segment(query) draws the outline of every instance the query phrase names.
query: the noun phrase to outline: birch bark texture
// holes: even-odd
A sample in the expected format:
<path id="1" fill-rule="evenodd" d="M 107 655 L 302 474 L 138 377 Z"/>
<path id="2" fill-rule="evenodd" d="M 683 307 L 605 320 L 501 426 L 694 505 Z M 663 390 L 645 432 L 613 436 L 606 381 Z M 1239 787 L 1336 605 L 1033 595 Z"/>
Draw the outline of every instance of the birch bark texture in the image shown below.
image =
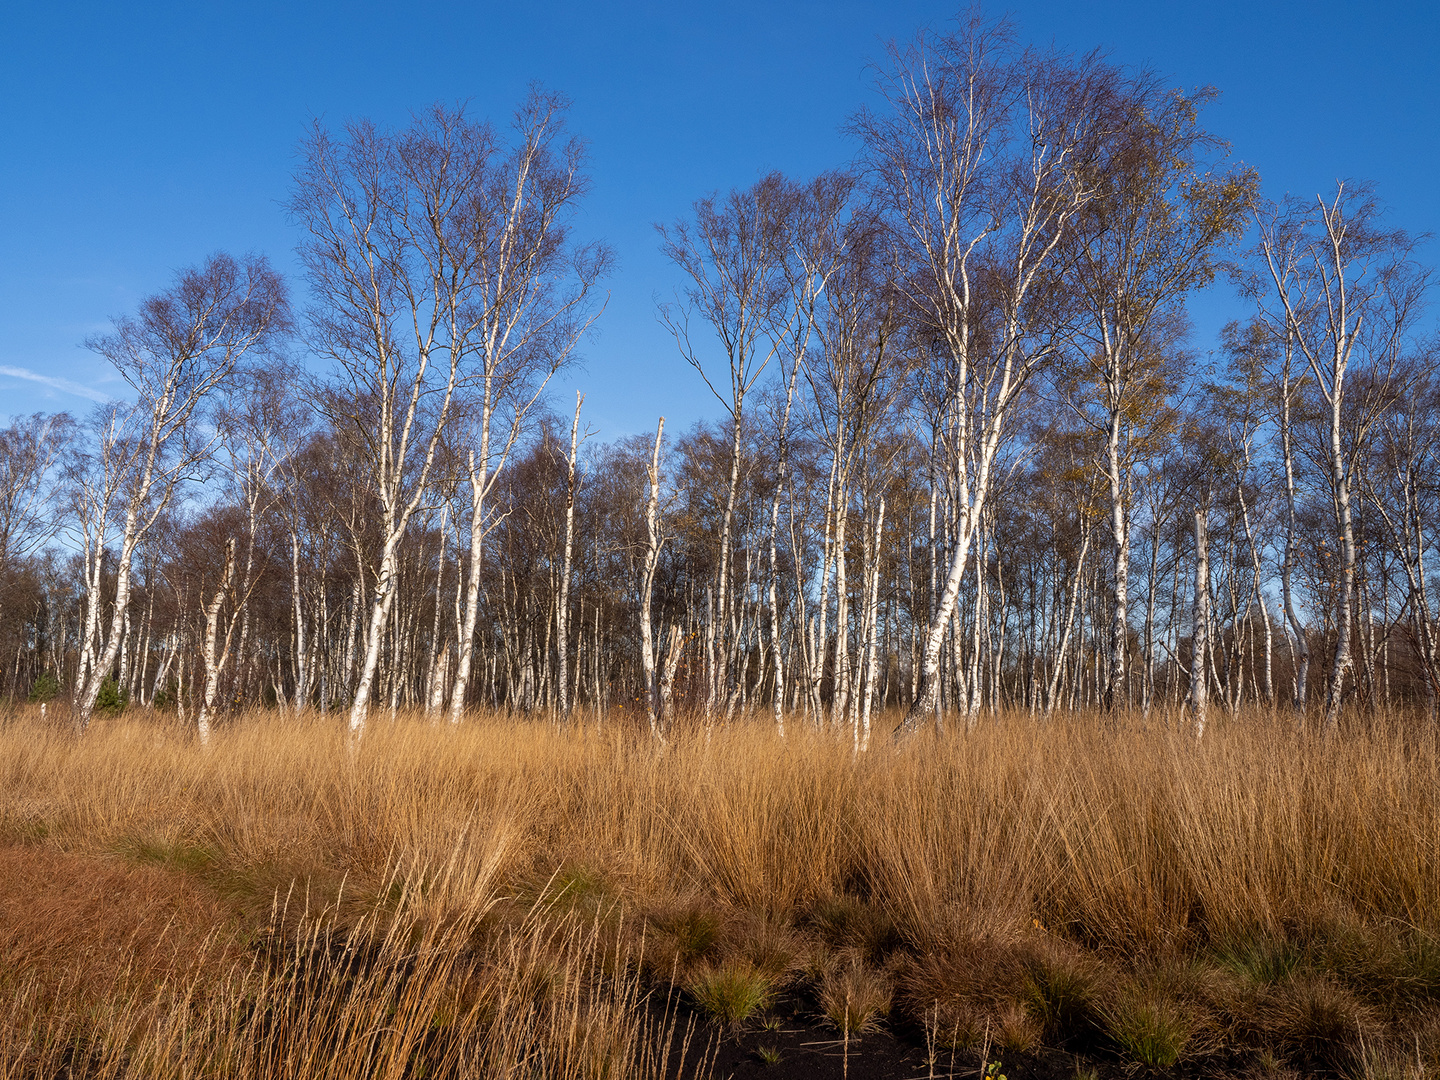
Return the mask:
<path id="1" fill-rule="evenodd" d="M 577 393 L 576 407 L 571 428 L 566 477 L 563 555 L 556 607 L 556 621 L 558 664 L 557 692 L 558 696 L 558 711 L 562 722 L 568 719 L 571 706 L 568 683 L 569 667 L 569 599 L 573 562 L 574 542 L 575 500 L 577 480 L 577 457 L 580 441 L 579 424 L 584 395 Z"/>
<path id="2" fill-rule="evenodd" d="M 1210 661 L 1210 580 L 1207 523 L 1208 511 L 1203 507 L 1197 507 L 1194 512 L 1195 566 L 1192 613 L 1192 644 L 1190 674 L 1190 699 L 1193 735 L 1197 740 L 1202 739 L 1206 728 L 1209 695 L 1208 676 Z"/>
<path id="3" fill-rule="evenodd" d="M 645 518 L 646 544 L 640 580 L 639 607 L 642 674 L 650 733 L 662 746 L 665 742 L 666 711 L 668 704 L 668 688 L 657 668 L 652 621 L 652 602 L 655 578 L 662 546 L 667 538 L 662 527 L 660 509 L 660 468 L 664 421 L 662 416 L 658 421 L 653 447 L 646 473 L 647 492 Z"/>

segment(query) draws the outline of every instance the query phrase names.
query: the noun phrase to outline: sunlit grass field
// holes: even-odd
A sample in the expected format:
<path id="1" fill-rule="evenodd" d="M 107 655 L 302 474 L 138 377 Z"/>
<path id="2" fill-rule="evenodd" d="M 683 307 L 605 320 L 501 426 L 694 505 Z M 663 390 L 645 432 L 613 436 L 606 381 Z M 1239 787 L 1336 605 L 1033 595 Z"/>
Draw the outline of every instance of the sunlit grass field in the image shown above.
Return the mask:
<path id="1" fill-rule="evenodd" d="M 458 727 L 379 715 L 353 747 L 339 718 L 253 713 L 225 722 L 206 751 L 184 730 L 140 712 L 97 723 L 85 737 L 23 710 L 0 720 L 0 1076 L 253 1077 L 644 1077 L 704 1075 L 715 1039 L 763 1020 L 781 994 L 809 1002 L 815 1024 L 847 1036 L 881 1027 L 967 1062 L 989 1046 L 1016 1059 L 1056 1046 L 1103 1070 L 1267 1075 L 1428 1076 L 1440 1069 L 1440 753 L 1435 732 L 1407 717 L 1358 719 L 1331 741 L 1300 739 L 1290 718 L 1257 711 L 1213 724 L 1202 742 L 1163 722 L 1079 716 L 1045 726 L 1025 715 L 982 719 L 977 728 L 853 754 L 850 739 L 790 724 L 782 741 L 763 720 L 681 732 L 663 749 L 621 723 L 474 716 Z"/>

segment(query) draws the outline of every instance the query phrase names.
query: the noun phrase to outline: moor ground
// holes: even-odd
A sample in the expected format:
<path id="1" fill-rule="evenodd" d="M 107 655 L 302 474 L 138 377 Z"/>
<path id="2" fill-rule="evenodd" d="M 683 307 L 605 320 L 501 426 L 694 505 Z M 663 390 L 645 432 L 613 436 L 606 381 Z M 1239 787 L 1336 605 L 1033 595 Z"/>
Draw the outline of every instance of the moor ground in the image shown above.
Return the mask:
<path id="1" fill-rule="evenodd" d="M 340 719 L 253 714 L 231 719 L 203 751 L 187 730 L 147 713 L 97 723 L 85 737 L 24 710 L 0 719 L 0 1077 L 428 1077 L 893 1076 L 1321 1075 L 1423 1077 L 1440 1070 L 1440 753 L 1435 732 L 1408 717 L 1355 718 L 1332 740 L 1299 737 L 1290 718 L 1257 711 L 1215 723 L 1201 742 L 1157 719 L 1084 717 L 1043 726 L 1029 716 L 982 717 L 977 727 L 853 754 L 849 738 L 791 727 L 782 741 L 761 721 L 680 733 L 663 750 L 625 724 L 475 717 L 458 727 L 377 716 L 359 747 L 348 746 Z"/>

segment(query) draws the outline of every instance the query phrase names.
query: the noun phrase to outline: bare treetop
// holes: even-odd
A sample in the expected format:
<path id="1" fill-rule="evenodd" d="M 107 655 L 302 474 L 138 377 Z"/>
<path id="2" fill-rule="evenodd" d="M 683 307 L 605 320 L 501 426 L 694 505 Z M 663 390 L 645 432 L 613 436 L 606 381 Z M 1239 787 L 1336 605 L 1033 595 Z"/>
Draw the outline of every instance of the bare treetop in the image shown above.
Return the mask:
<path id="1" fill-rule="evenodd" d="M 177 427 L 185 422 L 196 404 L 228 376 L 244 353 L 264 349 L 290 328 L 288 289 L 264 256 L 249 256 L 241 260 L 219 252 L 201 266 L 180 271 L 172 288 L 143 300 L 136 315 L 116 317 L 112 333 L 87 339 L 86 346 L 106 357 L 136 391 L 142 405 L 163 409 L 166 426 Z"/>

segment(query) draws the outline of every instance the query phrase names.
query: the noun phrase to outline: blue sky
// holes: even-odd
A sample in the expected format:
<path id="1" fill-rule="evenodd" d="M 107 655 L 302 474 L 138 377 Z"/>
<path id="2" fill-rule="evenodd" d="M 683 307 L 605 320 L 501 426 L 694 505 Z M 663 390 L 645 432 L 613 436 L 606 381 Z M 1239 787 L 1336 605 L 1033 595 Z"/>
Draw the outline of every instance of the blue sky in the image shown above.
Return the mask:
<path id="1" fill-rule="evenodd" d="M 576 389 L 586 392 L 589 420 L 605 438 L 650 429 L 662 413 L 674 430 L 718 410 L 655 318 L 655 298 L 671 299 L 681 282 L 657 252 L 653 222 L 675 220 L 703 193 L 748 184 L 773 167 L 800 177 L 842 163 L 854 153 L 840 126 L 868 94 L 867 62 L 881 56 L 886 41 L 950 19 L 960 5 L 916 0 L 828 3 L 352 3 L 11 3 L 0 15 L 0 415 L 67 409 L 78 412 L 125 387 L 80 342 L 211 251 L 262 252 L 295 278 L 295 232 L 283 213 L 297 140 L 313 117 L 335 125 L 357 116 L 397 125 L 432 101 L 466 101 L 471 112 L 504 122 L 533 79 L 573 98 L 572 127 L 591 142 L 594 186 L 578 231 L 608 240 L 620 259 L 597 337 L 584 345 L 585 364 L 556 385 L 558 407 Z M 1261 173 L 1267 195 L 1315 194 L 1343 176 L 1373 180 L 1399 228 L 1440 232 L 1440 4 L 1418 2 L 1332 3 L 1218 2 L 1202 4 L 1017 0 L 1008 7 L 1024 40 L 1082 51 L 1099 45 L 1120 62 L 1151 66 L 1177 86 L 1216 85 L 1223 97 L 1207 114 L 1208 125 Z M 1223 287 L 1196 302 L 1194 347 L 1203 353 L 1237 305 Z"/>

